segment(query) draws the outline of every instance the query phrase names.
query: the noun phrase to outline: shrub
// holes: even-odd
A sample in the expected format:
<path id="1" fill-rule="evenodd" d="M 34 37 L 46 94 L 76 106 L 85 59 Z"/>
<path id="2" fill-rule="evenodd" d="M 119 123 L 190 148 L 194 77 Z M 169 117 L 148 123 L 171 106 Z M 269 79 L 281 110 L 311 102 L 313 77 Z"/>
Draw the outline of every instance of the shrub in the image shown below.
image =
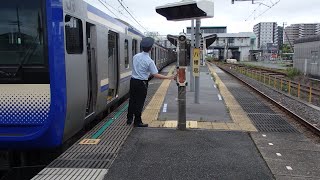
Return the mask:
<path id="1" fill-rule="evenodd" d="M 296 76 L 302 75 L 301 74 L 301 73 L 298 69 L 294 68 L 288 68 L 286 74 L 287 72 L 287 76 L 291 79 L 292 79 Z"/>

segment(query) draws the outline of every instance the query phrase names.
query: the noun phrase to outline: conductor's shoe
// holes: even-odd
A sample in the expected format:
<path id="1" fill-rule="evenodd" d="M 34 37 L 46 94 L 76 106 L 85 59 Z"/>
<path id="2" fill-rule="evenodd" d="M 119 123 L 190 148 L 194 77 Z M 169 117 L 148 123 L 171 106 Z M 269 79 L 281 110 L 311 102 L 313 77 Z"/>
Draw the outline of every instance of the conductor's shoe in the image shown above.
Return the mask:
<path id="1" fill-rule="evenodd" d="M 127 123 L 126 121 L 127 125 L 131 125 L 133 121 L 132 119 L 127 119 Z"/>
<path id="2" fill-rule="evenodd" d="M 143 124 L 142 122 L 140 123 L 134 124 L 135 127 L 148 127 L 148 124 Z"/>

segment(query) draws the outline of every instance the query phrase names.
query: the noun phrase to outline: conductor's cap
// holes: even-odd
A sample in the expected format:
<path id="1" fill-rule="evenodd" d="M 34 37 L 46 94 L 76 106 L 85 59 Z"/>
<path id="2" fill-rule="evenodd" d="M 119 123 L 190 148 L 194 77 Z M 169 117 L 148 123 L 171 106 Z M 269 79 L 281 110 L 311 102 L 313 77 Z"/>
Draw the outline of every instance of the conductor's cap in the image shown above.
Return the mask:
<path id="1" fill-rule="evenodd" d="M 146 37 L 142 39 L 141 44 L 140 44 L 142 48 L 147 48 L 152 47 L 152 46 L 154 43 L 154 39 L 150 37 Z"/>

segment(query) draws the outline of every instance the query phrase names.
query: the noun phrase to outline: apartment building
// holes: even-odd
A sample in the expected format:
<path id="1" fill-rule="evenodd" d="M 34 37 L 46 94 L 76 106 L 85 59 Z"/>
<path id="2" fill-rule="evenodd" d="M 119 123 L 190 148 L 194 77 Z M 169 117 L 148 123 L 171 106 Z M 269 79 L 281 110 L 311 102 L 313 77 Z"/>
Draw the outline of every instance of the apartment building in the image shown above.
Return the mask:
<path id="1" fill-rule="evenodd" d="M 266 49 L 268 43 L 272 43 L 276 46 L 279 46 L 278 37 L 278 27 L 276 22 L 260 22 L 254 26 L 253 31 L 257 38 L 257 45 L 259 49 Z"/>
<path id="2" fill-rule="evenodd" d="M 311 23 L 307 24 L 293 24 L 285 28 L 284 40 L 284 44 L 291 44 L 292 46 L 294 45 L 294 41 L 300 38 L 302 38 L 316 35 L 320 34 L 320 23 Z"/>

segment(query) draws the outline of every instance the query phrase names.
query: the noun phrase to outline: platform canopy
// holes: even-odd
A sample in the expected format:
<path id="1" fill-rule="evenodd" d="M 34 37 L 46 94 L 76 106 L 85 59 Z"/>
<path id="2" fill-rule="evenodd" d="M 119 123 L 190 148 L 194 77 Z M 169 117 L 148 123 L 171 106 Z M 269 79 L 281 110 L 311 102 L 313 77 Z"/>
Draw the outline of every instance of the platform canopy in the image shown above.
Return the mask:
<path id="1" fill-rule="evenodd" d="M 214 15 L 214 5 L 213 1 L 205 0 L 196 1 L 194 0 L 184 0 L 184 1 L 173 3 L 168 4 L 161 6 L 156 7 L 156 12 L 165 17 L 169 20 L 178 21 L 195 19 L 196 18 L 212 18 Z"/>

